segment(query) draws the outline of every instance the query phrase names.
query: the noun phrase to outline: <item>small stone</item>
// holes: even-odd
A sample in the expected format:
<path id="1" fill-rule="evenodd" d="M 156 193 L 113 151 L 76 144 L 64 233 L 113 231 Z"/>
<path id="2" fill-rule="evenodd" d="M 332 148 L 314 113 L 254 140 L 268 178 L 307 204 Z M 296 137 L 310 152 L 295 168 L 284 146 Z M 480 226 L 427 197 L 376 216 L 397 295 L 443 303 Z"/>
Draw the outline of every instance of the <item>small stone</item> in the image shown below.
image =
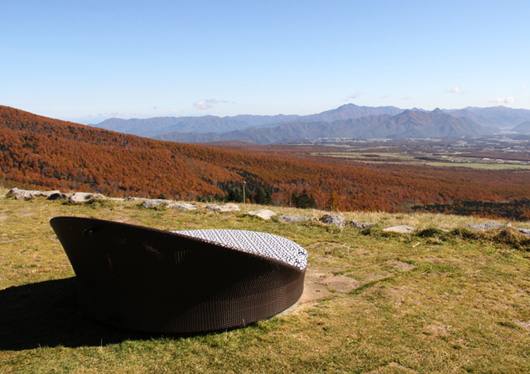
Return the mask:
<path id="1" fill-rule="evenodd" d="M 483 231 L 484 231 L 501 228 L 507 226 L 496 222 L 487 222 L 489 223 L 481 224 L 475 224 L 477 225 L 470 224 L 469 227 L 470 228 L 474 230 Z"/>
<path id="2" fill-rule="evenodd" d="M 270 210 L 260 210 L 256 211 L 252 211 L 247 213 L 248 215 L 252 215 L 257 216 L 263 219 L 268 220 L 277 214 L 275 214 L 275 213 Z"/>
<path id="3" fill-rule="evenodd" d="M 404 225 L 398 225 L 400 226 L 395 226 L 384 229 L 383 230 L 383 231 L 388 232 L 405 233 L 409 233 L 414 231 L 418 228 L 412 226 Z"/>
<path id="4" fill-rule="evenodd" d="M 173 203 L 167 205 L 167 208 L 175 208 L 177 209 L 189 211 L 190 210 L 197 210 L 198 207 L 194 205 L 185 203 Z"/>
<path id="5" fill-rule="evenodd" d="M 355 221 L 351 221 L 351 226 L 356 228 L 363 229 L 368 228 L 374 226 L 374 223 L 366 222 Z"/>
<path id="6" fill-rule="evenodd" d="M 342 227 L 346 227 L 346 222 L 342 216 L 331 214 L 327 214 L 322 217 L 320 221 L 323 223 L 330 225 L 334 225 Z"/>
<path id="7" fill-rule="evenodd" d="M 277 219 L 285 223 L 300 222 L 304 222 L 310 220 L 311 218 L 304 216 L 282 215 Z"/>

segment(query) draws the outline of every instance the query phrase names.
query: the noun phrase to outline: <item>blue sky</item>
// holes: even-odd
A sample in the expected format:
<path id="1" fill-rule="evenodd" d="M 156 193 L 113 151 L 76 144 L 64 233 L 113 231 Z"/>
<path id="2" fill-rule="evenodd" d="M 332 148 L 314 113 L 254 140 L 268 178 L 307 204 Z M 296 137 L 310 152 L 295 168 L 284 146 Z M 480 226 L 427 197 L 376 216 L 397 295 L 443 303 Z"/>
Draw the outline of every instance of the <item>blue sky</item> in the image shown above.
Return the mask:
<path id="1" fill-rule="evenodd" d="M 369 106 L 392 106 L 424 109 L 498 106 L 530 109 L 530 46 L 530 4 L 528 0 L 434 1 L 425 0 L 275 1 L 180 1 L 18 0 L 2 2 L 0 9 L 0 103 L 45 116 L 84 123 L 97 123 L 108 117 L 135 118 L 174 116 L 257 114 L 309 114 L 331 109 L 347 103 Z"/>

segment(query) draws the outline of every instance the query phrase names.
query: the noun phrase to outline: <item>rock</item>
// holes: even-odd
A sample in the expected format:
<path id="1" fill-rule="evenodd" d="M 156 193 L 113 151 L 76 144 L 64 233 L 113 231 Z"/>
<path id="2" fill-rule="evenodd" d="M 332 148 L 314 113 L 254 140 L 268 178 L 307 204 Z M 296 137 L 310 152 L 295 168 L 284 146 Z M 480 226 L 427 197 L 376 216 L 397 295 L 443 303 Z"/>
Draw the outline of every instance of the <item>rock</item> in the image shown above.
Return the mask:
<path id="1" fill-rule="evenodd" d="M 470 228 L 474 230 L 483 231 L 501 228 L 504 227 L 508 226 L 506 225 L 500 224 L 496 222 L 487 222 L 489 223 L 481 224 L 475 224 L 477 225 L 470 224 L 469 227 Z"/>
<path id="2" fill-rule="evenodd" d="M 351 226 L 356 228 L 363 229 L 368 228 L 375 225 L 373 224 L 375 223 L 365 222 L 355 221 L 351 221 Z"/>
<path id="3" fill-rule="evenodd" d="M 65 198 L 70 197 L 66 194 L 62 193 L 58 191 L 56 192 L 58 193 L 53 193 L 48 195 L 47 199 L 51 201 L 62 199 L 67 199 Z M 52 192 L 54 192 L 53 190 Z"/>
<path id="4" fill-rule="evenodd" d="M 346 227 L 346 221 L 341 216 L 332 214 L 326 214 L 319 220 L 323 223 L 330 225 L 334 225 L 342 227 Z"/>
<path id="5" fill-rule="evenodd" d="M 285 223 L 300 222 L 304 222 L 310 220 L 311 220 L 311 218 L 304 216 L 297 216 L 287 215 L 283 215 L 278 218 L 278 220 L 283 222 Z"/>
<path id="6" fill-rule="evenodd" d="M 67 195 L 61 193 L 59 190 L 47 191 L 28 190 L 24 190 L 16 188 L 14 188 L 8 192 L 7 196 L 13 195 L 17 200 L 24 199 L 28 199 L 38 197 L 45 197 L 51 200 L 55 200 L 59 198 L 63 198 Z"/>
<path id="7" fill-rule="evenodd" d="M 126 197 L 125 200 L 126 201 L 143 201 L 147 199 L 144 198 L 132 197 L 128 196 L 130 197 Z"/>
<path id="8" fill-rule="evenodd" d="M 167 205 L 167 208 L 176 208 L 182 210 L 188 210 L 186 211 L 193 210 L 197 210 L 198 207 L 194 205 L 185 203 L 173 203 Z"/>
<path id="9" fill-rule="evenodd" d="M 384 229 L 383 230 L 383 231 L 388 232 L 405 233 L 409 233 L 414 231 L 418 228 L 412 226 L 404 225 L 398 225 L 400 226 L 395 226 Z"/>
<path id="10" fill-rule="evenodd" d="M 28 199 L 36 197 L 42 196 L 42 192 L 41 191 L 31 190 L 24 190 L 16 188 L 13 188 L 8 192 L 7 196 L 14 196 L 16 200 L 24 199 Z"/>
<path id="11" fill-rule="evenodd" d="M 60 196 L 64 196 L 64 194 L 60 194 L 62 193 L 58 190 L 55 190 L 51 191 L 45 191 L 41 192 L 41 196 L 47 197 L 49 200 L 51 196 L 59 195 Z"/>
<path id="12" fill-rule="evenodd" d="M 252 211 L 247 213 L 248 215 L 252 215 L 257 216 L 263 219 L 268 220 L 277 214 L 275 214 L 275 213 L 270 210 L 260 210 L 256 211 Z"/>
<path id="13" fill-rule="evenodd" d="M 519 229 L 518 227 L 517 231 L 518 231 L 522 234 L 528 237 L 530 237 L 530 229 Z"/>
<path id="14" fill-rule="evenodd" d="M 152 199 L 148 200 L 145 200 L 142 205 L 145 208 L 154 208 L 158 206 L 171 204 L 172 202 L 171 200 L 159 199 Z"/>
<path id="15" fill-rule="evenodd" d="M 79 203 L 86 202 L 93 199 L 104 199 L 106 198 L 102 195 L 97 193 L 92 193 L 76 192 L 69 197 L 69 202 L 72 203 Z"/>
<path id="16" fill-rule="evenodd" d="M 207 209 L 220 212 L 227 212 L 240 211 L 240 209 L 238 205 L 231 203 L 229 203 L 222 206 L 215 204 L 210 204 L 205 207 Z"/>

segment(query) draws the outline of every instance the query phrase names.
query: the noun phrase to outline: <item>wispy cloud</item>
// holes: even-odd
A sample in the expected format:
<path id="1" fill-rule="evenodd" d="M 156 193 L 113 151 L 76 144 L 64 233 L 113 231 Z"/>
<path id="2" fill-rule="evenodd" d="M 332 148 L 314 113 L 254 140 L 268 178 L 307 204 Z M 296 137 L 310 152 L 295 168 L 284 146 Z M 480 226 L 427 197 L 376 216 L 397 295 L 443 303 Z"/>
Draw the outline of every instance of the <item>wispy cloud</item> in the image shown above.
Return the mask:
<path id="1" fill-rule="evenodd" d="M 513 97 L 508 97 L 506 98 L 497 98 L 489 100 L 487 101 L 490 103 L 499 105 L 506 104 L 510 104 L 515 102 L 515 98 Z"/>
<path id="2" fill-rule="evenodd" d="M 404 100 L 404 101 L 412 99 L 411 98 L 409 95 L 408 97 L 404 97 L 399 100 Z"/>
<path id="3" fill-rule="evenodd" d="M 450 93 L 460 94 L 463 95 L 469 91 L 464 90 L 460 87 L 459 86 L 455 86 L 449 89 L 445 90 L 445 92 Z"/>
<path id="4" fill-rule="evenodd" d="M 380 96 L 380 99 L 385 99 L 390 97 L 390 95 L 386 94 L 382 96 Z"/>
<path id="5" fill-rule="evenodd" d="M 200 100 L 193 103 L 193 106 L 197 109 L 202 110 L 206 110 L 211 109 L 213 105 L 218 104 L 227 103 L 229 102 L 225 100 L 207 99 L 203 99 L 205 100 Z"/>
<path id="6" fill-rule="evenodd" d="M 356 92 L 355 94 L 349 96 L 342 100 L 346 102 L 354 100 L 360 97 L 361 93 L 360 92 Z"/>
<path id="7" fill-rule="evenodd" d="M 526 90 L 527 86 L 525 83 L 522 88 L 525 90 Z"/>
<path id="8" fill-rule="evenodd" d="M 108 116 L 117 117 L 121 114 L 118 112 L 113 112 L 107 111 L 106 113 L 105 111 L 105 116 Z"/>

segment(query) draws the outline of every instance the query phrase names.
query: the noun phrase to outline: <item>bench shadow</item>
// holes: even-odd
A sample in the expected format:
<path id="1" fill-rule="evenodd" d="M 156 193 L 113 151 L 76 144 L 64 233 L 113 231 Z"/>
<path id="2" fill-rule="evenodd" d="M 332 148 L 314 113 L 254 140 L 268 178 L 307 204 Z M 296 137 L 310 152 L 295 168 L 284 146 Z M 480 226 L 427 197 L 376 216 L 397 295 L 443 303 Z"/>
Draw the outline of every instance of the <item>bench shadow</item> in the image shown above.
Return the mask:
<path id="1" fill-rule="evenodd" d="M 65 279 L 53 280 L 9 288 L 0 291 L 0 350 L 11 350 L 15 351 L 45 347 L 65 346 L 63 347 L 100 346 L 118 343 L 127 340 L 148 340 L 161 334 L 150 334 L 118 329 L 92 320 L 84 316 L 79 310 L 77 298 L 77 284 L 76 277 Z"/>

